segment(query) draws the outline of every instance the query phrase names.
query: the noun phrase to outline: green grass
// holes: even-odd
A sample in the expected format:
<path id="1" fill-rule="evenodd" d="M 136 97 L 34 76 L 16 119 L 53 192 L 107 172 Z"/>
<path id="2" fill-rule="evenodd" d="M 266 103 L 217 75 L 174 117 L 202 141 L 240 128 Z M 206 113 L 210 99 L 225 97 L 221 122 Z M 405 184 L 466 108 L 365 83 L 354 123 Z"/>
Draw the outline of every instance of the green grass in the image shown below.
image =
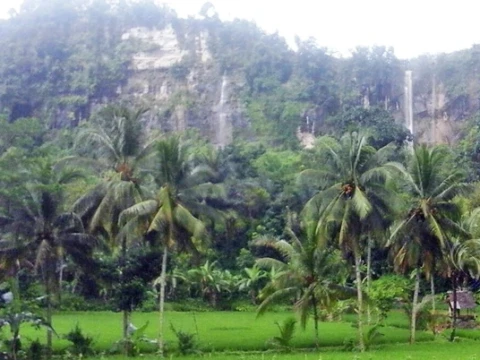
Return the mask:
<path id="1" fill-rule="evenodd" d="M 268 349 L 267 341 L 271 338 L 278 335 L 278 330 L 274 323 L 276 321 L 280 322 L 293 314 L 289 313 L 268 313 L 258 319 L 254 312 L 204 312 L 198 313 L 176 312 L 167 312 L 165 326 L 167 344 L 172 348 L 176 348 L 176 338 L 170 328 L 170 323 L 178 330 L 194 333 L 198 333 L 197 341 L 201 350 L 206 352 L 217 351 L 255 351 Z M 107 352 L 112 348 L 112 344 L 121 338 L 121 314 L 108 312 L 73 312 L 54 315 L 53 326 L 60 337 L 73 328 L 78 323 L 82 331 L 95 339 L 94 347 L 97 352 Z M 355 339 L 357 330 L 348 322 L 321 323 L 319 328 L 320 334 L 320 343 L 322 347 L 341 347 L 346 339 Z M 146 322 L 150 322 L 145 335 L 154 340 L 158 334 L 158 313 L 133 313 L 132 321 L 138 328 Z M 380 330 L 384 335 L 378 343 L 405 343 L 410 335 L 407 329 L 388 326 Z M 313 324 L 310 320 L 305 331 L 298 327 L 291 345 L 297 348 L 305 348 L 314 347 Z M 22 338 L 44 340 L 44 332 L 25 326 L 22 330 Z M 55 351 L 61 351 L 68 346 L 68 342 L 60 338 L 55 338 L 54 343 Z M 433 340 L 433 336 L 426 332 L 418 332 L 417 337 L 418 341 L 426 341 Z M 153 346 L 149 346 L 143 350 L 153 350 Z M 400 320 L 400 315 L 395 315 L 394 319 Z"/>
<path id="2" fill-rule="evenodd" d="M 182 357 L 173 355 L 166 358 L 186 360 L 201 359 L 224 360 L 480 360 L 479 347 L 479 343 L 475 341 L 465 340 L 455 343 L 450 343 L 442 340 L 438 340 L 434 342 L 420 343 L 414 345 L 398 344 L 393 344 L 385 345 L 365 353 L 348 352 L 325 350 L 305 352 L 285 353 L 273 353 L 269 352 L 252 354 L 242 353 L 231 354 L 213 353 Z M 144 355 L 141 360 L 155 360 L 159 358 L 151 355 Z M 129 360 L 120 356 L 115 356 L 110 360 Z"/>

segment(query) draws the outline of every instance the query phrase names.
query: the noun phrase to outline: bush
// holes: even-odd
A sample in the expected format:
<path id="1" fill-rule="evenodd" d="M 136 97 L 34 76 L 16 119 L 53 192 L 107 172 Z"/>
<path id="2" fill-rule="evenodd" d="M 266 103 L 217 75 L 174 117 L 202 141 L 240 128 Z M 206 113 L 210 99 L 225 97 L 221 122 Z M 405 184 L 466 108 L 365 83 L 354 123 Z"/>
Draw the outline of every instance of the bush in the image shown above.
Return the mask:
<path id="1" fill-rule="evenodd" d="M 284 350 L 290 350 L 290 343 L 293 338 L 297 321 L 292 317 L 287 319 L 281 324 L 275 321 L 275 323 L 279 330 L 279 336 L 275 336 L 269 341 L 275 346 Z"/>
<path id="2" fill-rule="evenodd" d="M 165 311 L 191 312 L 203 312 L 212 311 L 212 308 L 201 299 L 186 299 L 180 302 L 168 303 L 165 304 Z"/>
<path id="3" fill-rule="evenodd" d="M 154 312 L 159 310 L 158 307 L 158 302 L 155 296 L 148 296 L 143 302 L 140 307 L 139 311 L 144 312 Z"/>
<path id="4" fill-rule="evenodd" d="M 64 338 L 72 343 L 71 352 L 75 355 L 82 355 L 86 356 L 93 354 L 92 344 L 93 346 L 93 338 L 88 336 L 84 335 L 81 329 L 77 323 L 74 329 L 64 336 Z"/>
<path id="5" fill-rule="evenodd" d="M 62 293 L 62 301 L 59 308 L 63 311 L 109 311 L 113 310 L 111 305 L 104 302 L 100 300 L 95 299 L 91 299 L 87 300 L 82 296 L 77 294 L 67 293 Z"/>
<path id="6" fill-rule="evenodd" d="M 197 352 L 198 348 L 198 345 L 195 339 L 195 334 L 189 332 L 185 332 L 180 330 L 177 331 L 171 323 L 171 328 L 175 335 L 176 335 L 178 343 L 178 350 L 180 354 L 185 355 L 191 354 Z"/>
<path id="7" fill-rule="evenodd" d="M 31 342 L 26 354 L 26 356 L 27 360 L 39 360 L 43 359 L 44 355 L 45 347 L 41 343 L 38 338 L 37 339 Z"/>

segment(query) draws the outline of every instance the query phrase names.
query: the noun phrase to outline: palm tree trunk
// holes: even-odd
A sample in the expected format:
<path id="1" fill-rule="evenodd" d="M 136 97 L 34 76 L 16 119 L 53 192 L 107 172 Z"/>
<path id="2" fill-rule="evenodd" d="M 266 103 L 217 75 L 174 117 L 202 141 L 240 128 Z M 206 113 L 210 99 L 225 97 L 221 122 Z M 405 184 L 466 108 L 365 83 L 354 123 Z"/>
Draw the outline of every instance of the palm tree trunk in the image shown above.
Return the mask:
<path id="1" fill-rule="evenodd" d="M 361 259 L 360 255 L 356 254 L 355 257 L 355 267 L 356 279 L 358 310 L 358 327 L 359 347 L 359 351 L 364 352 L 365 350 L 364 340 L 363 325 L 363 294 L 362 289 L 361 266 Z"/>
<path id="2" fill-rule="evenodd" d="M 372 241 L 369 237 L 367 245 L 367 295 L 370 291 L 371 281 L 372 280 L 371 265 L 372 245 Z M 371 323 L 371 310 L 370 305 L 371 304 L 367 303 L 367 324 L 370 325 Z"/>
<path id="3" fill-rule="evenodd" d="M 453 297 L 453 304 L 452 325 L 452 331 L 450 337 L 450 341 L 454 341 L 456 333 L 457 313 L 457 277 L 455 271 L 452 274 Z"/>
<path id="4" fill-rule="evenodd" d="M 164 348 L 164 308 L 165 296 L 166 278 L 167 258 L 168 254 L 168 250 L 166 246 L 164 246 L 163 252 L 161 273 L 160 282 L 160 287 L 159 310 L 159 328 L 158 347 L 159 355 L 163 358 Z"/>
<path id="5" fill-rule="evenodd" d="M 51 331 L 52 323 L 52 306 L 51 295 L 52 297 L 50 286 L 50 282 L 48 279 L 46 282 L 46 299 L 47 303 L 46 320 L 49 325 L 47 329 L 47 340 L 46 357 L 47 359 L 51 359 L 52 355 L 52 329 Z"/>
<path id="6" fill-rule="evenodd" d="M 122 327 L 123 331 L 123 337 L 125 344 L 125 352 L 127 347 L 126 343 L 128 336 L 129 317 L 129 312 L 128 310 L 124 310 L 123 313 L 123 323 Z"/>
<path id="7" fill-rule="evenodd" d="M 315 341 L 316 347 L 318 350 L 319 346 L 319 338 L 318 319 L 318 315 L 317 302 L 316 298 L 314 294 L 312 294 L 312 298 L 313 312 L 314 319 L 315 337 Z"/>
<path id="8" fill-rule="evenodd" d="M 127 357 L 129 350 L 128 336 L 129 316 L 129 309 L 123 309 L 122 336 L 123 334 L 123 354 Z M 120 281 L 122 286 L 125 286 L 125 278 L 124 274 L 126 265 L 126 261 L 127 249 L 126 238 L 124 237 L 121 244 L 121 272 Z"/>
<path id="9" fill-rule="evenodd" d="M 436 311 L 435 293 L 435 289 L 434 276 L 435 275 L 431 274 L 430 279 L 430 287 L 432 299 L 432 312 L 435 313 Z"/>
<path id="10" fill-rule="evenodd" d="M 415 341 L 416 324 L 417 306 L 419 293 L 420 281 L 420 269 L 421 268 L 417 267 L 416 272 L 415 283 L 413 299 L 411 313 L 410 334 L 410 342 L 412 345 Z"/>

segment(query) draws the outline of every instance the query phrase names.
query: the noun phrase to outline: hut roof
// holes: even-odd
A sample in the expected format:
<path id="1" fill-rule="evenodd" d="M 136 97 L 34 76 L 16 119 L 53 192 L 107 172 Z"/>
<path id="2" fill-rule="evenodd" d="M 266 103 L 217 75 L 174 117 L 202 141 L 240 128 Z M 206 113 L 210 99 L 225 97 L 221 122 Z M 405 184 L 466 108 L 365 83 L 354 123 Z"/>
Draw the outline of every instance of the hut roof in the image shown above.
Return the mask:
<path id="1" fill-rule="evenodd" d="M 463 309 L 473 309 L 476 307 L 476 303 L 472 293 L 470 291 L 464 290 L 458 290 L 457 293 L 457 303 L 455 308 L 458 310 Z M 454 309 L 453 294 L 450 290 L 447 296 L 447 300 L 449 304 L 451 309 Z"/>

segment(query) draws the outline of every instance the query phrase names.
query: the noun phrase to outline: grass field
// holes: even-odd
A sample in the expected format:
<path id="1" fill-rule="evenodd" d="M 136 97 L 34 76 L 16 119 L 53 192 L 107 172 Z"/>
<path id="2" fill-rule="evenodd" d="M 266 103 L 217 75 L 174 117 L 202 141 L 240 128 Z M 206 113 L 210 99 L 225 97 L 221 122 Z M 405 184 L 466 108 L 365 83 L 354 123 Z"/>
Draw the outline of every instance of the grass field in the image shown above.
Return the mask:
<path id="1" fill-rule="evenodd" d="M 328 351 L 302 352 L 282 354 L 277 353 L 249 354 L 210 354 L 198 355 L 187 357 L 181 357 L 182 360 L 204 359 L 221 360 L 480 360 L 479 342 L 467 340 L 456 343 L 450 343 L 440 340 L 435 342 L 421 343 L 413 345 L 399 344 L 392 344 L 383 346 L 379 348 L 362 354 L 358 353 L 335 351 Z M 150 360 L 159 359 L 150 356 L 145 356 L 143 360 Z M 125 360 L 120 357 L 115 357 L 115 360 Z M 166 358 L 175 359 L 178 357 L 173 356 Z"/>
<path id="2" fill-rule="evenodd" d="M 178 330 L 185 331 L 197 334 L 196 339 L 199 345 L 199 349 L 205 352 L 222 351 L 261 351 L 269 349 L 268 340 L 279 333 L 274 321 L 282 321 L 293 314 L 289 313 L 268 313 L 258 319 L 254 312 L 204 312 L 198 313 L 176 312 L 166 312 L 166 340 L 170 348 L 176 348 L 176 339 L 170 327 L 170 323 Z M 53 325 L 60 338 L 55 338 L 54 343 L 55 351 L 61 351 L 68 347 L 68 342 L 61 338 L 78 323 L 84 333 L 92 336 L 95 340 L 94 347 L 97 352 L 108 352 L 112 347 L 113 343 L 121 338 L 121 314 L 108 312 L 80 312 L 76 313 L 62 313 L 54 316 Z M 333 323 L 320 323 L 320 343 L 323 348 L 336 347 L 341 347 L 346 339 L 355 339 L 356 330 L 349 321 Z M 385 335 L 377 343 L 382 344 L 407 343 L 409 333 L 407 329 L 394 326 L 387 326 L 380 331 Z M 158 313 L 135 313 L 132 317 L 132 321 L 138 328 L 148 321 L 149 325 L 146 332 L 147 337 L 155 339 L 158 333 Z M 296 348 L 312 348 L 314 343 L 313 332 L 313 325 L 311 321 L 304 332 L 300 327 L 296 332 L 291 345 Z M 38 338 L 42 341 L 45 337 L 44 331 L 36 330 L 26 324 L 22 331 L 22 338 L 32 340 Z M 431 341 L 434 337 L 429 333 L 420 331 L 417 335 L 418 341 Z M 390 321 L 394 324 L 403 322 L 403 313 L 392 314 Z M 472 338 L 480 337 L 480 332 L 473 331 L 471 336 L 464 336 Z M 153 351 L 153 346 L 147 347 L 143 349 Z"/>

